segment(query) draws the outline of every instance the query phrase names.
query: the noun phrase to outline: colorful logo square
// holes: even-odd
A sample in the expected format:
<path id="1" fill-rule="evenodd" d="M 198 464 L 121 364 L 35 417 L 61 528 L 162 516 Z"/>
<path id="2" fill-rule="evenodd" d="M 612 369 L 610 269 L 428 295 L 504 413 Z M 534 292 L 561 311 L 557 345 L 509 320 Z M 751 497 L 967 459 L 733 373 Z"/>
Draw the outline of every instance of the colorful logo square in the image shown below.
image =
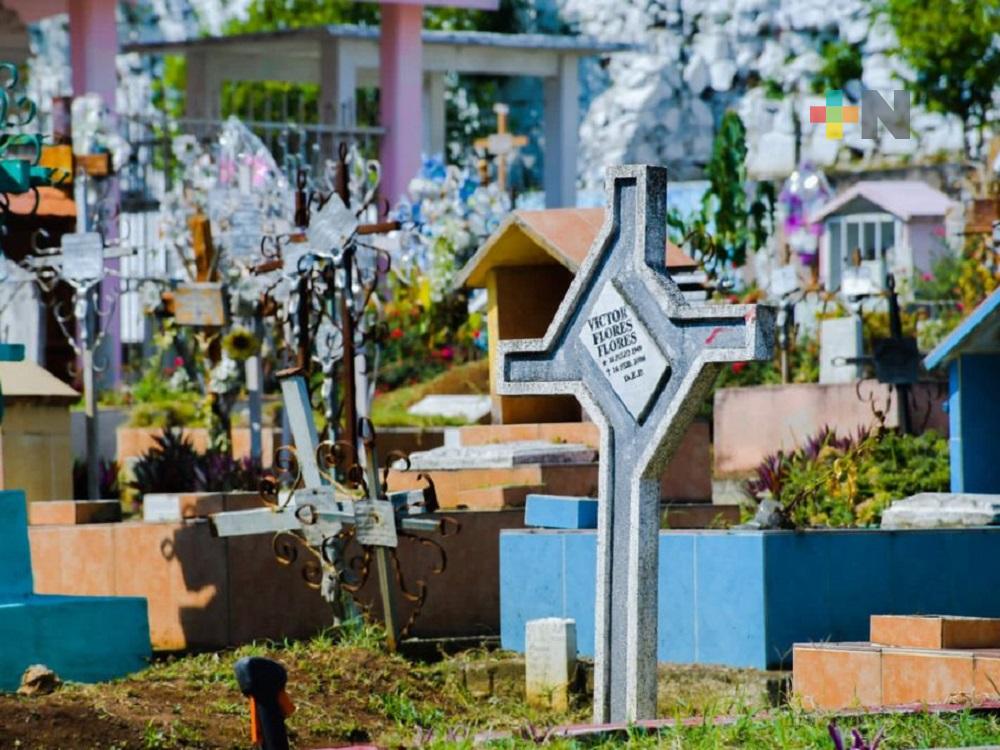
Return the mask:
<path id="1" fill-rule="evenodd" d="M 825 106 L 811 106 L 809 112 L 809 121 L 814 124 L 825 123 L 825 136 L 829 139 L 843 139 L 843 127 L 845 123 L 857 123 L 859 119 L 859 107 L 851 105 L 844 105 L 843 91 L 832 90 L 825 93 Z"/>

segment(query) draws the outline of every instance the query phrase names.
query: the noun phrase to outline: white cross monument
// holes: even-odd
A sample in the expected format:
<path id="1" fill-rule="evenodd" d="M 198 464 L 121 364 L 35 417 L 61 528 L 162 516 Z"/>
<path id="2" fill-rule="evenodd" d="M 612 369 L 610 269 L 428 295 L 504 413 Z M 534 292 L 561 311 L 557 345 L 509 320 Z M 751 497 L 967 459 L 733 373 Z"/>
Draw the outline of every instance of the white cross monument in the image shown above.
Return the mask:
<path id="1" fill-rule="evenodd" d="M 598 722 L 654 719 L 656 710 L 658 539 L 660 516 L 660 477 L 724 362 L 770 359 L 773 350 L 774 309 L 750 305 L 692 305 L 685 300 L 666 268 L 666 169 L 649 166 L 611 167 L 606 180 L 608 209 L 604 225 L 543 339 L 510 341 L 501 343 L 497 387 L 501 395 L 573 394 L 601 429 L 595 642 L 594 720 Z"/>

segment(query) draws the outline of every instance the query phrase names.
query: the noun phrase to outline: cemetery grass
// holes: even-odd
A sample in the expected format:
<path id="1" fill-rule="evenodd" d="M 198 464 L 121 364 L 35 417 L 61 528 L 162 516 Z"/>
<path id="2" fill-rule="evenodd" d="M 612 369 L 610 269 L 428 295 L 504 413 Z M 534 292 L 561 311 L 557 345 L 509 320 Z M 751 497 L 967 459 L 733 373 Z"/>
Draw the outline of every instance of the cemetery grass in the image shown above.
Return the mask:
<path id="1" fill-rule="evenodd" d="M 256 644 L 232 651 L 163 658 L 142 672 L 117 681 L 95 685 L 66 685 L 52 695 L 30 698 L 0 695 L 0 747 L 27 750 L 178 750 L 186 747 L 225 750 L 248 747 L 248 705 L 236 687 L 231 666 L 240 656 L 263 655 L 278 659 L 289 668 L 289 690 L 298 709 L 288 723 L 294 748 L 312 748 L 371 742 L 383 747 L 412 747 L 420 741 L 433 748 L 471 748 L 471 735 L 490 730 L 507 734 L 488 746 L 502 748 L 536 747 L 530 736 L 553 726 L 587 722 L 590 714 L 588 699 L 580 695 L 567 713 L 528 708 L 518 694 L 524 684 L 515 678 L 489 698 L 468 692 L 462 679 L 462 667 L 495 665 L 510 660 L 509 655 L 477 649 L 428 664 L 385 653 L 377 629 L 359 628 L 338 644 L 329 636 L 281 644 Z M 548 742 L 547 748 L 795 748 L 833 747 L 826 730 L 828 719 L 785 707 L 761 716 L 767 674 L 749 670 L 673 666 L 661 668 L 660 715 L 677 717 L 736 714 L 736 721 L 725 726 L 701 725 L 646 734 L 634 733 L 597 740 Z M 858 727 L 869 737 L 884 727 L 889 748 L 984 745 L 1000 740 L 1000 718 L 962 713 L 944 716 L 867 717 L 841 720 L 843 729 Z"/>
<path id="2" fill-rule="evenodd" d="M 462 419 L 408 414 L 408 408 L 426 396 L 435 395 L 483 395 L 489 393 L 489 363 L 484 359 L 456 365 L 429 380 L 377 394 L 372 405 L 372 419 L 376 426 L 459 426 L 466 423 Z"/>

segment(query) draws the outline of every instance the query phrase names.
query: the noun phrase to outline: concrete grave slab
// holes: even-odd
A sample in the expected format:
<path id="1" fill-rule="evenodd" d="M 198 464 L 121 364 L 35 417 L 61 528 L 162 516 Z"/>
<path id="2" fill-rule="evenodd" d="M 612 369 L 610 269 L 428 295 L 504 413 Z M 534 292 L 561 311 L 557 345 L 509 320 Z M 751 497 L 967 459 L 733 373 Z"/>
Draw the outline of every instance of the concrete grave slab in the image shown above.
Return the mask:
<path id="1" fill-rule="evenodd" d="M 434 416 L 457 419 L 461 419 L 469 423 L 476 424 L 491 414 L 492 401 L 490 395 L 430 395 L 420 400 L 408 409 L 408 413 L 417 416 Z"/>
<path id="2" fill-rule="evenodd" d="M 1000 524 L 1000 495 L 963 493 L 920 493 L 895 502 L 883 513 L 881 527 L 885 529 L 960 527 L 974 527 Z"/>
<path id="3" fill-rule="evenodd" d="M 410 469 L 422 471 L 437 470 L 457 470 L 499 468 L 510 468 L 521 465 L 590 463 L 596 459 L 596 452 L 588 446 L 577 444 L 561 444 L 542 441 L 517 441 L 501 444 L 466 446 L 445 446 L 428 451 L 415 453 L 410 456 Z"/>

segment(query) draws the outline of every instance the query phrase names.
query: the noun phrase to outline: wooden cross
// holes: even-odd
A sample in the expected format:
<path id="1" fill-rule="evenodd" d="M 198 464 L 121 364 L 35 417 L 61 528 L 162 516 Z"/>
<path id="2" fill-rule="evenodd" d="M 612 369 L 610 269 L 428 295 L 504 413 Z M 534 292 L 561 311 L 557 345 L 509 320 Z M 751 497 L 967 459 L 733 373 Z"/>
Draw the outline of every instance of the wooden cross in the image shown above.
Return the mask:
<path id="1" fill-rule="evenodd" d="M 658 547 L 661 475 L 724 362 L 769 359 L 773 351 L 774 309 L 749 305 L 693 305 L 685 300 L 666 267 L 666 169 L 648 166 L 627 166 L 609 169 L 606 188 L 609 207 L 602 229 L 568 291 L 544 339 L 501 342 L 497 388 L 501 395 L 569 394 L 576 397 L 601 430 L 595 633 L 595 678 L 594 713 L 596 722 L 653 719 L 656 709 Z"/>
<path id="2" fill-rule="evenodd" d="M 492 134 L 485 138 L 477 139 L 474 143 L 475 149 L 484 150 L 496 158 L 497 170 L 497 182 L 501 191 L 506 191 L 507 185 L 508 159 L 512 158 L 517 149 L 528 145 L 528 137 L 509 133 L 507 119 L 509 112 L 509 107 L 503 103 L 496 103 L 493 108 L 497 116 L 497 132 Z"/>

